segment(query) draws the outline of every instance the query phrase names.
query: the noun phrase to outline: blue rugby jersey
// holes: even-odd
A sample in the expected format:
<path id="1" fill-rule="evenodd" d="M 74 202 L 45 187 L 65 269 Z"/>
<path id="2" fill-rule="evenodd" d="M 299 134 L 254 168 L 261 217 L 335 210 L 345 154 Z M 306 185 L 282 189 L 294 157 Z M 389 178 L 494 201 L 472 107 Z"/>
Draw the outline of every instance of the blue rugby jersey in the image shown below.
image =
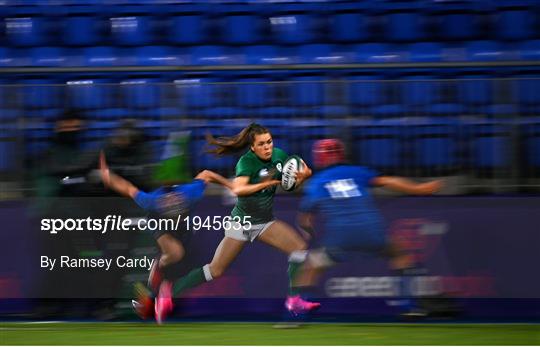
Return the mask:
<path id="1" fill-rule="evenodd" d="M 158 208 L 157 201 L 160 196 L 169 192 L 177 192 L 183 195 L 188 204 L 188 208 L 190 208 L 202 198 L 205 190 L 206 185 L 204 181 L 199 179 L 195 179 L 190 183 L 172 186 L 170 191 L 162 187 L 148 193 L 141 191 L 138 192 L 134 200 L 140 207 L 150 212 L 157 212 Z"/>
<path id="2" fill-rule="evenodd" d="M 382 219 L 379 212 L 374 203 L 368 188 L 372 179 L 378 176 L 377 172 L 364 167 L 341 164 L 327 168 L 315 174 L 307 183 L 304 196 L 299 209 L 304 212 L 320 212 L 323 217 L 326 233 L 330 239 L 333 235 L 342 239 L 352 240 L 350 236 L 343 238 L 343 233 L 356 233 L 360 242 L 362 234 L 382 233 Z"/>

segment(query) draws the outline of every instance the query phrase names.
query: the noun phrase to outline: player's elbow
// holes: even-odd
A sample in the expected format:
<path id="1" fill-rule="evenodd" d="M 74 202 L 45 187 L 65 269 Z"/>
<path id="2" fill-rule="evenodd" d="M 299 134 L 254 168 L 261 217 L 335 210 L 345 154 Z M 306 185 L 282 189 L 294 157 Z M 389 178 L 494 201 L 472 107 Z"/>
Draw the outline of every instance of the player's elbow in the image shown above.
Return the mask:
<path id="1" fill-rule="evenodd" d="M 241 196 L 246 195 L 244 190 L 242 186 L 233 185 L 231 190 L 233 193 L 233 194 L 237 196 Z"/>

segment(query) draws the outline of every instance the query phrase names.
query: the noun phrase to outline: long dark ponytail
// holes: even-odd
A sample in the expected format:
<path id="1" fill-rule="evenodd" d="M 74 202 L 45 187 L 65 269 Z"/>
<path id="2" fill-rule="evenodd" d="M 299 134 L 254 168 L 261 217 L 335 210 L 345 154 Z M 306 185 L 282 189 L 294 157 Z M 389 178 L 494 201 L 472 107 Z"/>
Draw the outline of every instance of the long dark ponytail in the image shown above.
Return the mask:
<path id="1" fill-rule="evenodd" d="M 244 128 L 241 132 L 233 136 L 227 137 L 214 137 L 209 133 L 206 134 L 206 139 L 209 145 L 216 146 L 208 151 L 208 153 L 212 153 L 218 155 L 225 155 L 238 152 L 253 144 L 256 135 L 270 133 L 268 129 L 256 123 L 251 123 L 248 127 Z"/>

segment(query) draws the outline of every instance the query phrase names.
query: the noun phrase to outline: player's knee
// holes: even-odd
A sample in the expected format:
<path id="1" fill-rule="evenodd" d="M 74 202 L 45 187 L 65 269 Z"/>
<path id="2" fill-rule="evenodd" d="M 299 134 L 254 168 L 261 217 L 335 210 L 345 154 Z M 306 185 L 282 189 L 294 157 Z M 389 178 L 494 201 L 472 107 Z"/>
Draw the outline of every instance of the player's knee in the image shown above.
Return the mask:
<path id="1" fill-rule="evenodd" d="M 334 265 L 336 263 L 335 262 L 328 253 L 323 250 L 315 250 L 309 252 L 307 258 L 308 266 L 311 268 L 316 270 L 321 269 L 327 268 Z"/>
<path id="2" fill-rule="evenodd" d="M 161 265 L 165 266 L 178 262 L 183 258 L 184 254 L 184 250 L 180 247 L 171 247 L 164 252 L 161 257 Z"/>

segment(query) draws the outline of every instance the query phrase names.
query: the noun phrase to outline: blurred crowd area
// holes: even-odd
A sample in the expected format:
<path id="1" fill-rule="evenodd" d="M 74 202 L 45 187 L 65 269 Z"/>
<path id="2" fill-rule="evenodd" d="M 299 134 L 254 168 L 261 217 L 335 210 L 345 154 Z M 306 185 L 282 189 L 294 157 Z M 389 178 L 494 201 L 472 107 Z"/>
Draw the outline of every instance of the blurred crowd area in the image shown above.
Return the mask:
<path id="1" fill-rule="evenodd" d="M 276 146 L 301 156 L 310 164 L 310 145 L 317 139 L 336 136 L 347 142 L 349 160 L 391 174 L 416 178 L 449 177 L 445 194 L 508 193 L 536 192 L 540 186 L 540 7 L 537 1 L 518 0 L 508 1 L 389 1 L 100 1 L 1 1 L 0 49 L 0 177 L 3 200 L 33 195 L 40 189 L 35 178 L 53 173 L 55 181 L 72 186 L 84 182 L 93 185 L 85 195 L 101 190 L 96 173 L 98 151 L 105 148 L 111 158 L 111 167 L 143 187 L 183 182 L 202 169 L 211 169 L 227 176 L 233 175 L 236 156 L 217 158 L 205 153 L 205 134 L 233 135 L 255 120 L 272 130 Z"/>

